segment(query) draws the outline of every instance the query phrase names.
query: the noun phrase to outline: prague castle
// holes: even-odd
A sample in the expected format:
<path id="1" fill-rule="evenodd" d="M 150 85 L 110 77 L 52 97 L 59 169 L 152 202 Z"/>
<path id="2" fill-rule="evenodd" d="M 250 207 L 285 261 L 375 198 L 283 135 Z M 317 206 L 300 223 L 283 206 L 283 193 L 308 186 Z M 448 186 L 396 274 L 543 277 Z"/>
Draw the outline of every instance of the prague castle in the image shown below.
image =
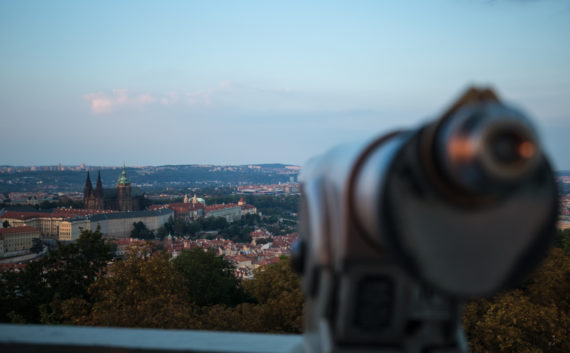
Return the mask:
<path id="1" fill-rule="evenodd" d="M 104 189 L 102 185 L 101 176 L 99 171 L 95 189 L 93 187 L 88 170 L 84 189 L 83 204 L 85 209 L 102 210 L 108 210 L 131 211 L 140 210 L 143 204 L 143 200 L 144 196 L 138 188 L 131 188 L 131 184 L 126 175 L 125 165 L 123 168 L 122 173 L 118 180 L 116 188 L 110 188 Z"/>

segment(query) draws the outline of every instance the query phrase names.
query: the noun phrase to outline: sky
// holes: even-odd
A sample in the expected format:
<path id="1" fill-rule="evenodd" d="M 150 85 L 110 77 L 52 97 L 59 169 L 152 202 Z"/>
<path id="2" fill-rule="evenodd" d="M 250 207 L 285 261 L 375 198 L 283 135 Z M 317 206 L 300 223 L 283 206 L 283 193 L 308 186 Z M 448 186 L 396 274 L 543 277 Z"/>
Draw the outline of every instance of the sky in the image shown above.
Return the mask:
<path id="1" fill-rule="evenodd" d="M 570 48 L 570 0 L 337 1 L 147 1 L 44 1 L 0 0 L 0 165 L 51 165 L 55 164 L 126 165 L 287 163 L 302 165 L 311 157 L 339 144 L 365 139 L 398 128 L 411 128 L 436 116 L 470 85 L 492 86 L 503 100 L 530 114 L 556 168 L 570 170 Z"/>

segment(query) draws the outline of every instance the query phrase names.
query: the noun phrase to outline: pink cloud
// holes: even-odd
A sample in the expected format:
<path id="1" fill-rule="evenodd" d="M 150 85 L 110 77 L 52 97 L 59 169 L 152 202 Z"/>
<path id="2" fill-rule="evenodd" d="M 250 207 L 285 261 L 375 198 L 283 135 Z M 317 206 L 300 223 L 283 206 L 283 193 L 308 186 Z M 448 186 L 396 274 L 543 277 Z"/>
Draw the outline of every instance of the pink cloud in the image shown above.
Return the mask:
<path id="1" fill-rule="evenodd" d="M 97 114 L 101 114 L 108 113 L 112 111 L 112 101 L 106 97 L 104 93 L 98 92 L 100 93 L 92 93 L 84 95 L 84 99 L 88 100 L 90 102 L 90 106 L 92 113 Z"/>
<path id="2" fill-rule="evenodd" d="M 151 94 L 145 93 L 134 96 L 130 94 L 127 89 L 114 89 L 109 93 L 98 92 L 96 93 L 89 93 L 84 95 L 84 99 L 90 102 L 90 108 L 92 113 L 97 115 L 102 114 L 107 114 L 115 111 L 121 108 L 131 107 L 141 107 L 154 102 L 155 98 Z"/>
<path id="3" fill-rule="evenodd" d="M 209 105 L 211 102 L 211 91 L 197 91 L 199 92 L 194 92 L 186 93 L 185 96 L 186 100 L 185 101 L 189 104 L 193 105 L 200 104 Z"/>
<path id="4" fill-rule="evenodd" d="M 142 104 L 146 104 L 154 102 L 155 100 L 152 95 L 148 94 L 142 94 L 137 97 L 136 101 Z"/>
<path id="5" fill-rule="evenodd" d="M 83 98 L 89 102 L 91 112 L 96 115 L 107 114 L 126 109 L 140 109 L 152 104 L 169 105 L 173 105 L 177 104 L 194 106 L 199 105 L 207 106 L 218 100 L 223 95 L 227 93 L 227 89 L 232 87 L 230 80 L 219 82 L 218 87 L 204 90 L 181 92 L 170 92 L 154 95 L 149 93 L 139 92 L 132 93 L 127 89 L 114 89 L 109 92 L 100 92 L 84 94 Z"/>
<path id="6" fill-rule="evenodd" d="M 160 103 L 165 105 L 172 104 L 176 103 L 177 102 L 179 98 L 179 94 L 175 92 L 170 92 L 159 99 Z"/>
<path id="7" fill-rule="evenodd" d="M 127 102 L 128 100 L 128 90 L 126 89 L 115 89 L 112 91 L 116 98 L 117 99 L 117 103 L 122 104 Z"/>

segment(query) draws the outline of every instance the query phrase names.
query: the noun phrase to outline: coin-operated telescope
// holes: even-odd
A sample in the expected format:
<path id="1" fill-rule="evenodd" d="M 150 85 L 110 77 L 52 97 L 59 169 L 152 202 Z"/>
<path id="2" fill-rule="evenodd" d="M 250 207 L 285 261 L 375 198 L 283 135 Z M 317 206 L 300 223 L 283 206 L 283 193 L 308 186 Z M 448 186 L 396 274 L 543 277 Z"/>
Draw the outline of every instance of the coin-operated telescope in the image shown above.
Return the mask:
<path id="1" fill-rule="evenodd" d="M 312 353 L 376 352 L 464 352 L 468 350 L 460 320 L 463 300 L 492 293 L 516 283 L 537 265 L 554 235 L 557 212 L 557 189 L 553 172 L 531 123 L 523 113 L 502 103 L 491 90 L 471 88 L 438 119 L 415 129 L 390 133 L 365 143 L 338 147 L 308 162 L 299 176 L 302 192 L 299 241 L 293 252 L 292 263 L 301 274 L 305 303 L 304 351 Z"/>

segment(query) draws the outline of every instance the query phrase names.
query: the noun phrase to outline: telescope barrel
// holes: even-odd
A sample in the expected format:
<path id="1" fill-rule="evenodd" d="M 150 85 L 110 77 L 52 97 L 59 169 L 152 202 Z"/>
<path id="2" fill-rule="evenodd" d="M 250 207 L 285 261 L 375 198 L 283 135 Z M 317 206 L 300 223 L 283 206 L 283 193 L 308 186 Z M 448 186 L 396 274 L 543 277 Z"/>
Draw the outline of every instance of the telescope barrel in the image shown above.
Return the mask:
<path id="1" fill-rule="evenodd" d="M 525 271 L 540 260 L 554 231 L 557 211 L 557 189 L 552 171 L 542 152 L 541 147 L 532 125 L 525 115 L 497 101 L 466 104 L 439 120 L 415 130 L 396 134 L 365 150 L 353 172 L 354 182 L 349 184 L 351 214 L 356 227 L 374 247 L 386 250 L 413 276 L 448 295 L 462 297 L 489 294 L 511 283 L 522 276 Z"/>
<path id="2" fill-rule="evenodd" d="M 441 168 L 441 172 L 450 183 L 467 193 L 483 195 L 504 193 L 517 185 L 534 172 L 538 165 L 542 154 L 538 140 L 531 122 L 522 113 L 494 102 L 465 108 L 455 114 L 441 123 L 435 139 L 435 164 Z"/>
<path id="3" fill-rule="evenodd" d="M 305 298 L 305 348 L 308 353 L 391 352 L 468 352 L 460 322 L 462 299 L 492 294 L 506 287 L 519 283 L 542 259 L 554 234 L 557 217 L 558 193 L 553 171 L 543 151 L 532 124 L 525 114 L 502 103 L 491 90 L 470 89 L 438 119 L 411 130 L 389 133 L 371 141 L 338 147 L 307 162 L 299 176 L 302 192 L 299 222 L 299 242 L 292 252 L 292 264 L 302 275 L 302 285 Z"/>

